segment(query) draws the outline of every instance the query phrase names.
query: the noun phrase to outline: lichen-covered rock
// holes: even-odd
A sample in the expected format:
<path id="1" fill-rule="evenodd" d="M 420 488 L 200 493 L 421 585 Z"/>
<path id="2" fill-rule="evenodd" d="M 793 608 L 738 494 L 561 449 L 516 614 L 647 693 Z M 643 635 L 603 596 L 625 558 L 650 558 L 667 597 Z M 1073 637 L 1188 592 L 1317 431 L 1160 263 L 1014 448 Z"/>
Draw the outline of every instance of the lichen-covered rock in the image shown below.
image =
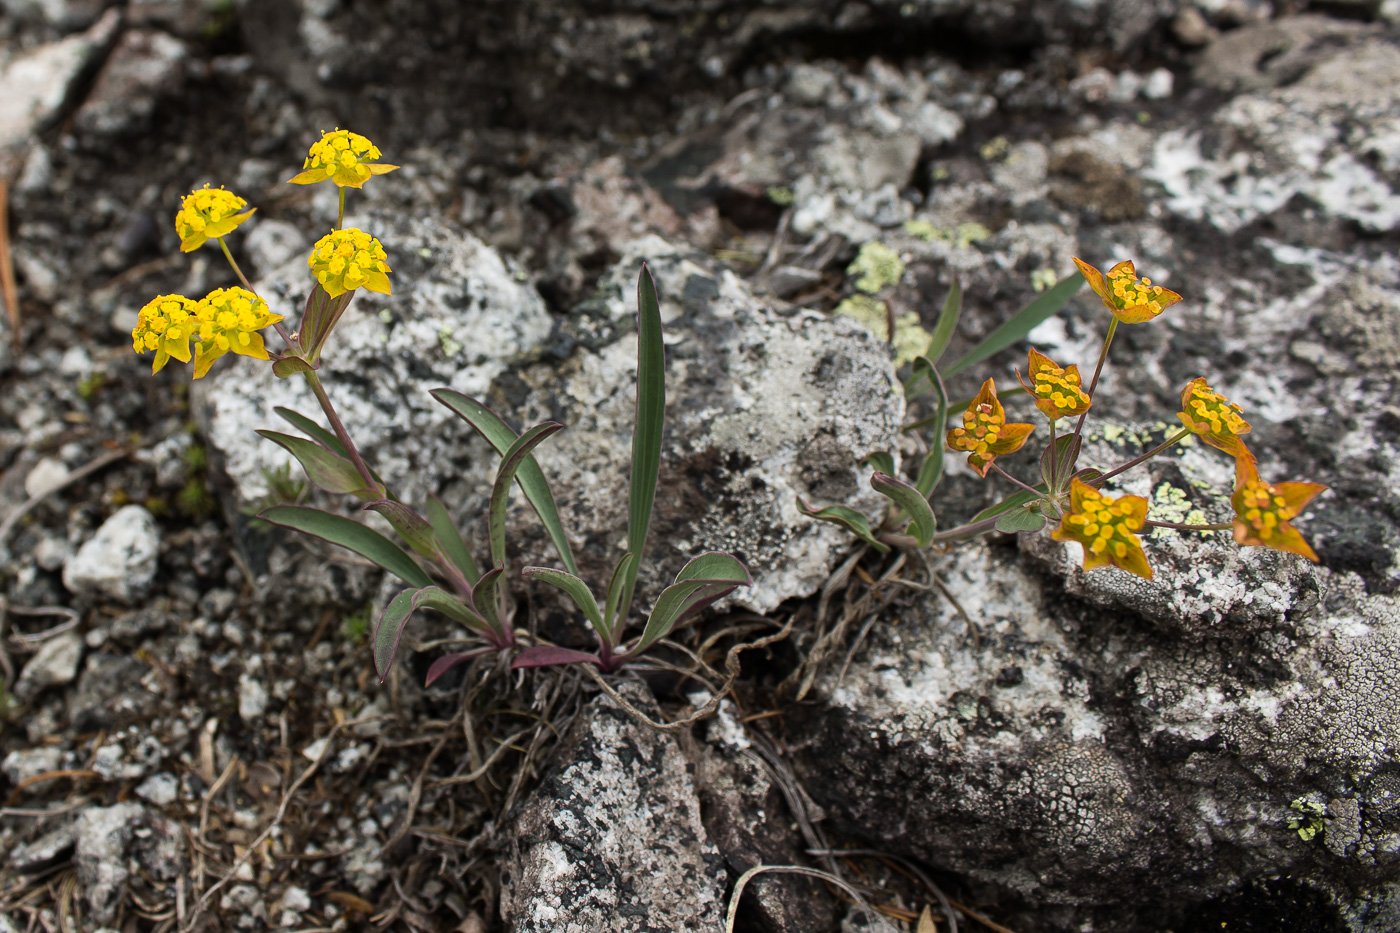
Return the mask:
<path id="1" fill-rule="evenodd" d="M 172 882 L 183 869 L 183 839 L 176 824 L 135 803 L 128 802 L 106 807 L 92 807 L 81 812 L 75 826 L 75 861 L 79 883 L 91 920 L 100 924 L 114 920 L 135 868 L 143 872 L 150 881 Z"/>
<path id="2" fill-rule="evenodd" d="M 155 580 L 160 544 L 159 530 L 151 513 L 143 506 L 127 505 L 114 512 L 81 547 L 63 562 L 63 585 L 75 595 L 90 600 L 106 598 L 130 604 L 146 595 Z"/>
<path id="3" fill-rule="evenodd" d="M 723 926 L 725 875 L 722 858 L 706 835 L 689 764 L 675 738 L 639 724 L 607 697 L 598 697 L 584 710 L 550 776 L 517 810 L 508 834 L 509 846 L 502 868 L 501 915 L 511 933 L 639 933 L 659 929 L 681 933 L 717 933 Z M 629 701 L 656 716 L 658 711 L 649 692 L 641 683 L 629 682 L 620 688 Z"/>
<path id="4" fill-rule="evenodd" d="M 1393 597 L 1369 596 L 1353 574 L 1322 574 L 1324 596 L 1261 632 L 1162 632 L 1116 607 L 1103 612 L 1064 595 L 1060 582 L 1008 547 L 974 545 L 958 549 L 937 572 L 980 633 L 972 638 L 959 611 L 938 596 L 908 598 L 887 613 L 892 625 L 877 627 L 841 682 L 825 681 L 829 704 L 805 724 L 801 758 L 807 787 L 842 825 L 945 870 L 989 884 L 1004 906 L 1017 901 L 1040 906 L 1010 924 L 1022 930 L 1078 929 L 1089 921 L 1123 931 L 1160 930 L 1174 913 L 1200 915 L 1202 902 L 1221 904 L 1267 878 L 1286 876 L 1349 909 L 1378 898 L 1400 864 L 1394 738 L 1400 726 L 1400 612 Z M 1299 835 L 1295 800 L 1321 800 L 1317 837 Z"/>

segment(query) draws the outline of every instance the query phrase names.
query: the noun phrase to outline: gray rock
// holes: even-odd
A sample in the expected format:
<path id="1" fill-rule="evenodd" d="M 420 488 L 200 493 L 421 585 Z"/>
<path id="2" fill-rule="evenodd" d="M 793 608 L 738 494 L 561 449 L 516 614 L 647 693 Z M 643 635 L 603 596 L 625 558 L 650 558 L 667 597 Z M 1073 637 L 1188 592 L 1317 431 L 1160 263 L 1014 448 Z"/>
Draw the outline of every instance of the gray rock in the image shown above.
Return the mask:
<path id="1" fill-rule="evenodd" d="M 252 267 L 251 274 L 256 275 L 270 274 L 299 257 L 305 261 L 310 252 L 311 240 L 302 229 L 293 224 L 279 220 L 262 219 L 254 226 L 243 241 L 243 247 L 249 257 Z"/>
<path id="2" fill-rule="evenodd" d="M 726 879 L 722 859 L 706 835 L 689 766 L 675 738 L 640 725 L 607 697 L 598 697 L 585 709 L 546 782 L 517 809 L 502 867 L 501 916 L 511 933 L 624 933 L 660 929 L 690 933 L 714 933 L 722 928 Z M 654 716 L 659 712 L 646 687 L 629 681 L 620 688 L 630 702 Z"/>
<path id="3" fill-rule="evenodd" d="M 153 515 L 143 506 L 129 505 L 121 508 L 106 520 L 92 537 L 82 545 L 74 556 L 64 563 L 63 584 L 74 595 L 87 599 L 110 599 L 130 604 L 144 596 L 154 582 L 160 543 L 159 533 Z"/>
<path id="4" fill-rule="evenodd" d="M 11 784 L 17 785 L 35 776 L 60 769 L 62 765 L 63 753 L 61 749 L 49 746 L 18 750 L 9 753 L 0 764 L 0 769 Z"/>
<path id="5" fill-rule="evenodd" d="M 97 653 L 89 656 L 75 690 L 69 699 L 68 714 L 72 727 L 80 731 L 112 728 L 141 721 L 153 714 L 160 698 L 142 685 L 142 679 L 150 669 L 128 654 L 107 654 Z"/>
<path id="6" fill-rule="evenodd" d="M 50 831 L 32 842 L 15 847 L 9 855 L 9 867 L 22 874 L 31 874 L 51 867 L 73 849 L 76 837 L 75 824 L 70 822 Z"/>
<path id="7" fill-rule="evenodd" d="M 40 129 L 59 115 L 77 86 L 84 71 L 103 53 L 114 37 L 121 20 L 120 11 L 111 9 L 85 33 L 35 48 L 10 60 L 0 72 L 0 156 L 7 156 L 7 150 L 30 139 Z"/>
<path id="8" fill-rule="evenodd" d="M 82 132 L 103 136 L 139 130 L 147 123 L 160 101 L 178 92 L 183 85 L 189 51 L 185 43 L 163 32 L 145 29 L 129 29 L 123 33 L 108 57 L 75 117 L 76 128 Z"/>
<path id="9" fill-rule="evenodd" d="M 1268 631 L 1241 637 L 1165 637 L 1121 610 L 1097 611 L 1063 595 L 1061 586 L 1005 547 L 975 545 L 957 549 L 937 572 L 982 635 L 974 642 L 959 611 L 941 598 L 911 598 L 889 615 L 899 626 L 877 626 L 841 683 L 825 681 L 829 704 L 802 729 L 805 785 L 839 822 L 943 870 L 996 886 L 1001 902 L 1073 908 L 1011 923 L 1020 930 L 1076 929 L 1088 919 L 1124 931 L 1162 929 L 1162 904 L 1190 906 L 1286 874 L 1347 905 L 1356 891 L 1377 890 L 1394 875 L 1399 839 L 1392 813 L 1393 753 L 1384 739 L 1400 724 L 1400 615 L 1394 597 L 1366 596 L 1354 575 L 1327 576 L 1325 601 L 1299 607 Z M 1290 803 L 1313 792 L 1333 799 L 1322 836 L 1310 843 L 1289 828 Z"/>
<path id="10" fill-rule="evenodd" d="M 127 854 L 135 829 L 146 817 L 145 807 L 135 803 L 123 803 L 108 807 L 97 807 L 82 811 L 76 823 L 76 846 L 75 861 L 82 892 L 92 919 L 99 923 L 107 923 L 115 918 L 118 906 L 125 896 L 126 885 L 130 876 Z"/>
<path id="11" fill-rule="evenodd" d="M 69 684 L 75 679 L 83 650 L 83 642 L 81 636 L 74 632 L 66 632 L 46 641 L 24 667 L 14 687 L 15 695 L 24 700 L 31 700 L 46 688 Z"/>
<path id="12" fill-rule="evenodd" d="M 149 776 L 135 789 L 135 793 L 144 800 L 158 807 L 167 806 L 178 799 L 179 785 L 175 777 L 168 773 L 163 772 Z"/>

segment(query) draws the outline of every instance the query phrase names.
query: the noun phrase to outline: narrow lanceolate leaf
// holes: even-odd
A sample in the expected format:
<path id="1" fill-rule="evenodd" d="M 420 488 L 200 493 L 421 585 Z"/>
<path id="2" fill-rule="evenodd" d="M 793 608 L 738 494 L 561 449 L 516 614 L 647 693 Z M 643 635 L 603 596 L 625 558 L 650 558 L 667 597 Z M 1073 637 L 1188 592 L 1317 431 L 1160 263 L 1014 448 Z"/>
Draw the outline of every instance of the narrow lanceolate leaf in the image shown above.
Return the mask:
<path id="1" fill-rule="evenodd" d="M 1030 331 L 1060 311 L 1085 282 L 1084 277 L 1077 272 L 1057 284 L 992 332 L 964 356 L 943 370 L 943 376 L 949 377 L 964 369 L 981 361 L 1025 338 Z"/>
<path id="2" fill-rule="evenodd" d="M 876 472 L 871 479 L 871 485 L 878 492 L 888 498 L 898 506 L 909 519 L 909 530 L 920 547 L 926 547 L 931 541 L 937 527 L 935 516 L 925 496 L 913 486 L 890 475 Z"/>
<path id="3" fill-rule="evenodd" d="M 876 539 L 873 534 L 866 516 L 851 508 L 840 505 L 828 506 L 819 510 L 813 509 L 799 497 L 797 503 L 799 510 L 804 514 L 812 518 L 838 525 L 882 553 L 888 553 L 889 547 Z"/>
<path id="4" fill-rule="evenodd" d="M 566 572 L 542 567 L 526 567 L 523 572 L 524 577 L 537 579 L 550 584 L 566 593 L 584 614 L 600 637 L 606 642 L 609 638 L 609 632 L 593 595 L 585 583 L 577 577 Z"/>
<path id="5" fill-rule="evenodd" d="M 531 428 L 513 442 L 504 454 L 493 486 L 488 513 L 490 553 L 493 564 L 504 566 L 506 545 L 505 538 L 506 512 L 509 496 L 509 491 L 517 472 L 534 447 L 545 439 L 563 428 L 561 424 L 554 422 L 545 422 Z"/>
<path id="6" fill-rule="evenodd" d="M 378 620 L 372 638 L 376 671 L 381 682 L 385 679 L 395 656 L 402 632 L 413 613 L 420 608 L 430 608 L 441 612 L 479 633 L 486 631 L 486 624 L 458 600 L 437 586 L 403 590 L 392 599 Z"/>
<path id="7" fill-rule="evenodd" d="M 540 519 L 566 569 L 577 576 L 578 572 L 551 490 L 537 462 L 530 455 L 517 470 L 517 479 L 525 496 Z M 501 419 L 478 401 L 454 390 L 444 388 L 431 391 L 433 396 L 469 424 L 500 454 L 504 455 L 518 436 Z"/>
<path id="8" fill-rule="evenodd" d="M 634 656 L 644 651 L 657 640 L 667 636 L 677 625 L 703 608 L 738 587 L 751 585 L 752 579 L 743 563 L 731 555 L 718 552 L 709 552 L 693 559 L 678 573 L 674 583 L 661 593 L 637 644 L 627 654 Z"/>
<path id="9" fill-rule="evenodd" d="M 461 652 L 450 653 L 435 660 L 429 668 L 425 680 L 425 686 L 429 686 L 453 668 L 465 662 L 481 655 L 498 649 L 490 645 L 483 647 Z"/>
<path id="10" fill-rule="evenodd" d="M 932 363 L 936 363 L 942 355 L 956 330 L 962 307 L 962 288 L 959 280 L 954 278 L 948 295 L 932 333 L 926 356 Z"/>
<path id="11" fill-rule="evenodd" d="M 644 263 L 638 278 L 637 292 L 638 312 L 638 363 L 629 504 L 628 551 L 639 556 L 643 556 L 659 472 L 665 407 L 664 349 L 660 311 L 653 278 Z M 625 616 L 630 606 L 638 564 L 633 562 L 624 583 L 619 611 Z"/>
<path id="12" fill-rule="evenodd" d="M 941 480 L 944 462 L 944 437 L 948 408 L 946 392 L 943 381 L 934 364 L 928 357 L 919 357 L 913 363 L 915 373 L 922 371 L 933 387 L 936 399 L 935 411 L 930 425 L 929 450 L 917 476 L 915 486 L 927 499 Z"/>
<path id="13" fill-rule="evenodd" d="M 604 640 L 614 648 L 618 645 L 618 639 L 623 631 L 627 620 L 619 616 L 623 591 L 627 584 L 627 580 L 635 577 L 637 558 L 636 554 L 629 552 L 621 557 L 615 567 L 608 586 L 604 615 L 606 636 Z"/>
<path id="14" fill-rule="evenodd" d="M 428 560 L 437 561 L 442 556 L 437 547 L 433 529 L 427 520 L 408 507 L 400 503 L 385 499 L 368 503 L 363 509 L 376 511 L 383 516 L 416 553 Z"/>
<path id="15" fill-rule="evenodd" d="M 425 511 L 440 550 L 461 572 L 470 585 L 475 585 L 481 576 L 474 560 L 446 508 L 436 496 L 429 495 Z"/>
<path id="16" fill-rule="evenodd" d="M 508 641 L 503 612 L 503 594 L 502 590 L 504 571 L 503 567 L 497 566 L 487 570 L 473 588 L 472 597 L 473 608 L 487 623 L 497 636 Z"/>
<path id="17" fill-rule="evenodd" d="M 274 412 L 298 429 L 325 447 L 341 457 L 347 457 L 347 452 L 334 433 L 326 429 L 312 419 L 288 408 L 279 406 L 274 408 Z"/>
<path id="18" fill-rule="evenodd" d="M 264 429 L 255 433 L 281 446 L 299 461 L 310 480 L 325 491 L 338 494 L 351 494 L 363 499 L 376 499 L 382 496 L 382 490 L 366 489 L 364 480 L 351 462 L 311 440 Z"/>
<path id="19" fill-rule="evenodd" d="M 1041 497 L 1047 489 L 1043 484 L 1036 487 L 1037 493 L 1026 491 L 1017 492 L 998 503 L 980 512 L 972 518 L 971 523 L 979 522 L 1005 513 L 1016 508 L 1025 506 Z"/>
<path id="20" fill-rule="evenodd" d="M 861 461 L 861 467 L 869 466 L 878 471 L 893 475 L 896 471 L 893 456 L 887 451 L 876 451 L 866 455 Z"/>
<path id="21" fill-rule="evenodd" d="M 997 531 L 1005 533 L 1030 532 L 1037 532 L 1043 529 L 1046 524 L 1046 517 L 1032 506 L 1024 506 L 1003 513 L 998 519 L 995 526 Z"/>
<path id="22" fill-rule="evenodd" d="M 289 528 L 317 537 L 357 553 L 415 587 L 426 587 L 434 585 L 432 579 L 408 554 L 383 535 L 353 520 L 318 509 L 300 506 L 273 506 L 259 512 L 257 517 L 271 524 Z"/>
<path id="23" fill-rule="evenodd" d="M 590 663 L 601 666 L 601 660 L 598 655 L 567 648 L 552 646 L 534 646 L 525 649 L 516 655 L 511 665 L 513 669 L 542 667 L 573 663 Z"/>

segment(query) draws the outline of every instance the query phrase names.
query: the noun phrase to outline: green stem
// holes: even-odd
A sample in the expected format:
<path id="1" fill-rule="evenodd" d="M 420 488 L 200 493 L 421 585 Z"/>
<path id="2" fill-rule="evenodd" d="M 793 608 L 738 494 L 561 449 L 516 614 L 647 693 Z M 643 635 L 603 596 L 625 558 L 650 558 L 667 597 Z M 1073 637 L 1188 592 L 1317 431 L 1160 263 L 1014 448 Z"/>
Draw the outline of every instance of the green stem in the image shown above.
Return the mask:
<path id="1" fill-rule="evenodd" d="M 1041 492 L 1026 484 L 1008 473 L 996 463 L 992 461 L 991 468 L 1008 480 L 1022 489 L 1031 492 L 1038 496 L 1042 496 Z"/>
<path id="2" fill-rule="evenodd" d="M 1112 320 L 1106 334 L 1105 338 L 1087 394 L 1091 402 L 1120 319 L 1115 316 Z M 1089 409 L 1086 408 L 1077 421 L 1074 433 L 1074 439 L 1071 443 L 1072 448 L 1078 444 L 1087 415 Z M 1077 463 L 1071 463 L 1070 468 L 1072 474 Z"/>
<path id="3" fill-rule="evenodd" d="M 1233 528 L 1233 523 L 1220 523 L 1203 525 L 1178 523 L 1147 520 L 1145 524 L 1149 527 L 1157 527 L 1188 531 L 1213 531 L 1228 530 Z"/>
<path id="4" fill-rule="evenodd" d="M 1059 491 L 1058 482 L 1058 461 L 1057 436 L 1057 419 L 1049 418 L 1051 460 L 1050 465 L 1050 475 L 1047 479 L 1048 487 L 1051 492 Z"/>
<path id="5" fill-rule="evenodd" d="M 1097 487 L 1109 479 L 1126 471 L 1160 453 L 1181 440 L 1191 433 L 1187 428 L 1182 430 L 1151 450 L 1115 468 L 1092 481 L 1089 485 Z"/>
<path id="6" fill-rule="evenodd" d="M 317 373 L 313 371 L 308 371 L 303 374 L 316 396 L 332 427 L 334 432 L 344 448 L 349 458 L 365 482 L 367 489 L 374 489 L 378 484 L 354 444 L 335 410 Z"/>
<path id="7" fill-rule="evenodd" d="M 346 188 L 342 186 L 339 189 L 339 202 L 338 215 L 335 229 L 338 231 L 343 228 L 343 223 L 345 204 L 346 192 Z"/>
<path id="8" fill-rule="evenodd" d="M 222 251 L 243 287 L 256 296 L 256 293 L 232 255 L 223 237 L 217 237 L 217 241 Z M 294 350 L 299 349 L 299 345 L 285 330 L 278 321 L 273 326 L 288 348 Z"/>

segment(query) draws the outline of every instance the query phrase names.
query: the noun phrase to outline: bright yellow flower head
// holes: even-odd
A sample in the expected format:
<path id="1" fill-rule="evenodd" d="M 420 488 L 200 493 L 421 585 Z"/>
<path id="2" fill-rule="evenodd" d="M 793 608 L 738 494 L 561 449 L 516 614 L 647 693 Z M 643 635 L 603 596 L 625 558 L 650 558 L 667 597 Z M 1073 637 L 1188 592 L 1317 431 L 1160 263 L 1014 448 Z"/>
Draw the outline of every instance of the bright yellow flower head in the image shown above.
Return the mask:
<path id="1" fill-rule="evenodd" d="M 1098 269 L 1074 257 L 1074 262 L 1092 289 L 1101 299 L 1105 307 L 1123 323 L 1139 323 L 1151 320 L 1171 305 L 1181 300 L 1181 295 L 1161 286 L 1152 285 L 1149 278 L 1137 279 L 1132 261 L 1123 261 L 1112 267 L 1106 277 Z"/>
<path id="2" fill-rule="evenodd" d="M 1031 348 L 1029 352 L 1028 366 L 1031 383 L 1027 388 L 1040 411 L 1052 421 L 1065 417 L 1075 417 L 1088 410 L 1091 404 L 1090 397 L 1082 390 L 1082 380 L 1076 364 L 1061 368 L 1050 359 Z"/>
<path id="3" fill-rule="evenodd" d="M 281 321 L 284 317 L 271 313 L 265 301 L 242 287 L 220 288 L 208 294 L 196 307 L 197 325 L 194 378 L 199 379 L 205 375 L 214 361 L 229 351 L 241 355 L 263 360 L 269 359 L 262 337 L 257 331 Z"/>
<path id="4" fill-rule="evenodd" d="M 1177 414 L 1186 428 L 1198 435 L 1208 444 L 1236 457 L 1251 456 L 1239 436 L 1251 432 L 1251 426 L 1242 418 L 1242 409 L 1211 389 L 1203 377 L 1194 380 L 1184 388 L 1181 398 L 1182 411 Z"/>
<path id="5" fill-rule="evenodd" d="M 331 132 L 324 132 L 321 140 L 312 144 L 304 164 L 305 170 L 288 181 L 295 184 L 312 184 L 332 179 L 337 186 L 359 188 L 373 175 L 383 174 L 396 170 L 400 166 L 376 163 L 382 153 L 366 137 L 337 128 Z"/>
<path id="6" fill-rule="evenodd" d="M 176 231 L 181 241 L 181 251 L 190 252 L 200 247 L 208 240 L 225 236 L 255 212 L 256 208 L 243 211 L 247 204 L 245 200 L 222 188 L 211 190 L 207 184 L 202 188 L 193 191 L 182 200 L 182 205 L 175 218 Z"/>
<path id="7" fill-rule="evenodd" d="M 1236 485 L 1231 501 L 1235 514 L 1233 533 L 1237 544 L 1260 546 L 1298 554 L 1316 562 L 1318 558 L 1299 532 L 1289 522 L 1298 516 L 1310 501 L 1328 487 L 1320 484 L 1296 482 L 1273 485 L 1261 480 L 1252 457 L 1245 456 L 1236 459 L 1237 475 Z"/>
<path id="8" fill-rule="evenodd" d="M 185 363 L 190 361 L 190 341 L 195 332 L 195 315 L 197 303 L 181 295 L 161 295 L 152 300 L 140 310 L 137 323 L 132 332 L 134 350 L 139 354 L 152 350 L 156 351 L 152 372 L 158 372 L 173 357 Z"/>
<path id="9" fill-rule="evenodd" d="M 1035 427 L 1029 424 L 1007 424 L 1004 409 L 997 397 L 994 380 L 988 379 L 962 416 L 964 426 L 951 429 L 947 434 L 947 444 L 951 449 L 969 452 L 968 463 L 984 479 L 997 456 L 1011 453 L 1021 448 Z"/>
<path id="10" fill-rule="evenodd" d="M 362 287 L 382 294 L 391 294 L 391 287 L 387 274 L 391 270 L 387 264 L 385 251 L 379 241 L 359 229 L 348 228 L 329 233 L 316 243 L 307 261 L 313 274 L 331 298 Z"/>
<path id="11" fill-rule="evenodd" d="M 1083 569 L 1087 571 L 1111 565 L 1147 579 L 1153 576 L 1137 533 L 1145 527 L 1149 503 L 1144 497 L 1128 495 L 1113 499 L 1075 478 L 1070 488 L 1070 510 L 1063 516 L 1060 526 L 1051 533 L 1056 541 L 1081 543 L 1084 555 Z"/>

